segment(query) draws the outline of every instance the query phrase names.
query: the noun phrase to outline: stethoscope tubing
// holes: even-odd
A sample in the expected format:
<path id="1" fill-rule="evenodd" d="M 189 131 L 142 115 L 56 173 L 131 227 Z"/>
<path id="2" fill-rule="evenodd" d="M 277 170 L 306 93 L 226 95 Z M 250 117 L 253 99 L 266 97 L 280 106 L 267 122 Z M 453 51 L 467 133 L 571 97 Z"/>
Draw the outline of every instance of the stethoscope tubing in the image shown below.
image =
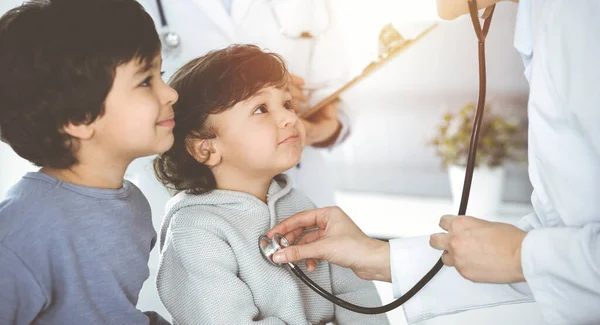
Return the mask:
<path id="1" fill-rule="evenodd" d="M 483 30 L 480 25 L 477 10 L 476 0 L 468 0 L 470 14 L 478 39 L 479 79 L 479 88 L 478 101 L 472 130 L 463 189 L 458 215 L 465 215 L 471 186 L 479 137 L 480 128 L 483 118 L 486 93 L 486 74 L 485 51 L 485 39 L 487 35 L 495 7 L 495 5 L 489 8 L 489 13 L 484 20 Z M 287 267 L 302 281 L 309 287 L 324 298 L 339 306 L 352 311 L 363 314 L 378 314 L 390 311 L 400 306 L 409 300 L 418 292 L 441 270 L 444 265 L 441 256 L 434 266 L 408 291 L 398 299 L 386 305 L 378 307 L 369 307 L 359 306 L 340 299 L 322 288 L 308 277 L 298 266 L 292 263 L 288 263 Z"/>
<path id="2" fill-rule="evenodd" d="M 160 24 L 161 22 L 161 27 L 165 27 L 168 25 L 166 17 L 164 10 L 164 8 L 162 4 L 162 0 L 156 0 L 157 9 L 159 14 Z"/>

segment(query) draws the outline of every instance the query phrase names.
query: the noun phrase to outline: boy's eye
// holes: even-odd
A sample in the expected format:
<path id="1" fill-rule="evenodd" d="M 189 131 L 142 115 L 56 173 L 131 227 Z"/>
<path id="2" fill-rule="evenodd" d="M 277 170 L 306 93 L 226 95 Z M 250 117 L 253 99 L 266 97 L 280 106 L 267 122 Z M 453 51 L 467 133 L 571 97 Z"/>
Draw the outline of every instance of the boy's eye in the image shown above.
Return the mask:
<path id="1" fill-rule="evenodd" d="M 148 76 L 141 84 L 140 82 L 140 86 L 144 87 L 148 87 L 152 85 L 151 84 L 150 81 L 151 83 L 152 76 Z"/>
<path id="2" fill-rule="evenodd" d="M 261 105 L 254 110 L 253 114 L 260 114 L 267 113 L 268 111 L 267 107 L 265 107 L 267 106 L 263 104 Z"/>

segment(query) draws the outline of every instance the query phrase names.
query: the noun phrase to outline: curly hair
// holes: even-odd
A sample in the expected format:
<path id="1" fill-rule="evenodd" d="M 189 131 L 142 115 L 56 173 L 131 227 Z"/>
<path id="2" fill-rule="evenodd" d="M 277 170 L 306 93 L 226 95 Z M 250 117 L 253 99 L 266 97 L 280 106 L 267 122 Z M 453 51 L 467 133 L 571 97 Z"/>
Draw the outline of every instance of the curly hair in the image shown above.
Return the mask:
<path id="1" fill-rule="evenodd" d="M 143 64 L 151 62 L 160 53 L 160 41 L 151 18 L 136 0 L 39 0 L 26 3 L 9 11 L 0 18 L 0 139 L 10 145 L 17 154 L 38 166 L 64 169 L 76 164 L 76 141 L 62 130 L 68 124 L 89 124 L 103 115 L 105 99 L 112 87 L 117 67 L 136 59 Z"/>
<path id="2" fill-rule="evenodd" d="M 216 188 L 216 180 L 209 167 L 198 161 L 188 152 L 187 139 L 208 139 L 215 138 L 215 132 L 208 120 L 210 114 L 218 114 L 249 98 L 264 87 L 283 87 L 287 82 L 289 76 L 285 63 L 279 55 L 263 51 L 255 45 L 233 45 L 224 49 L 213 51 L 201 57 L 192 60 L 179 69 L 169 80 L 169 85 L 179 93 L 179 99 L 174 105 L 175 120 L 174 143 L 171 149 L 154 159 L 154 169 L 157 179 L 169 189 L 176 192 L 183 191 L 194 194 L 206 193 Z"/>

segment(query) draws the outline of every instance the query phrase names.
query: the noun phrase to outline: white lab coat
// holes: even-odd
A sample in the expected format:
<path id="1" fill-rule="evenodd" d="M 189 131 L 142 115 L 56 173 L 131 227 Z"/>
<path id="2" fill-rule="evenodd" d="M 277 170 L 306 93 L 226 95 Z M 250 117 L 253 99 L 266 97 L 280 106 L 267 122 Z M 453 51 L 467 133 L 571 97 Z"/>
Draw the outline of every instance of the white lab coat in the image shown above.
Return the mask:
<path id="1" fill-rule="evenodd" d="M 596 0 L 573 1 L 565 0 L 521 0 L 519 4 L 515 40 L 515 46 L 522 55 L 525 67 L 525 75 L 530 84 L 530 95 L 528 105 L 529 129 L 529 174 L 534 190 L 532 197 L 534 212 L 521 220 L 517 226 L 529 232 L 522 245 L 522 264 L 526 283 L 510 285 L 476 284 L 462 278 L 455 269 L 446 267 L 419 293 L 403 307 L 409 323 L 418 322 L 429 318 L 475 308 L 536 300 L 545 320 L 552 324 L 600 324 L 600 64 L 597 60 L 600 56 L 600 3 Z M 403 294 L 429 270 L 441 254 L 428 246 L 429 236 L 391 240 L 391 258 L 394 292 L 396 296 Z"/>
<path id="2" fill-rule="evenodd" d="M 307 84 L 321 84 L 328 81 L 342 82 L 349 79 L 343 42 L 337 24 L 333 2 L 329 0 L 332 18 L 330 28 L 313 40 L 294 40 L 287 38 L 280 33 L 271 11 L 268 0 L 232 0 L 230 13 L 228 13 L 223 0 L 188 0 L 168 1 L 162 0 L 163 6 L 169 29 L 181 37 L 181 52 L 176 56 L 164 55 L 163 60 L 163 69 L 167 78 L 185 63 L 212 50 L 223 48 L 229 45 L 244 43 L 254 44 L 282 55 L 290 72 L 304 78 Z M 334 188 L 332 170 L 323 156 L 327 149 L 318 149 L 306 146 L 299 168 L 292 168 L 288 173 L 292 177 L 295 187 L 301 189 L 318 207 L 334 205 Z M 303 15 L 302 10 L 315 10 L 319 18 L 315 24 L 319 27 L 324 26 L 325 19 L 321 19 L 326 12 L 323 0 L 288 0 L 275 2 L 279 19 L 290 32 L 305 29 L 312 30 L 311 25 L 304 20 L 311 15 Z M 168 197 L 166 191 L 159 186 L 152 173 L 150 159 L 146 158 L 134 162 L 128 172 L 128 177 L 134 181 L 150 199 L 154 213 L 164 214 L 164 205 Z M 139 0 L 153 18 L 159 31 L 163 30 L 159 17 L 155 0 Z M 343 127 L 335 146 L 345 139 L 349 132 L 349 120 L 343 110 L 339 116 Z M 313 92 L 309 101 L 314 104 L 334 90 L 339 84 Z M 312 63 L 310 58 L 311 42 L 315 42 Z M 315 31 L 322 30 L 315 27 Z"/>

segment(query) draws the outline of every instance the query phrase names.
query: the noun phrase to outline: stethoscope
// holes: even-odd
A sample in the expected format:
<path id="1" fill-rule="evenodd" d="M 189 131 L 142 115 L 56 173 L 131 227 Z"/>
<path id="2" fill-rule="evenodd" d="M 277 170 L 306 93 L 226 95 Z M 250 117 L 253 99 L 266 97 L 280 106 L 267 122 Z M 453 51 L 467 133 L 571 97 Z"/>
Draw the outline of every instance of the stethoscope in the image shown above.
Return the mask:
<path id="1" fill-rule="evenodd" d="M 170 29 L 168 24 L 162 3 L 162 0 L 156 0 L 157 9 L 158 11 L 161 28 L 159 35 L 160 40 L 162 45 L 162 54 L 165 56 L 171 56 L 175 54 L 180 50 L 181 46 L 181 39 L 179 35 Z"/>
<path id="2" fill-rule="evenodd" d="M 380 307 L 365 307 L 352 304 L 336 297 L 322 288 L 308 277 L 296 264 L 290 262 L 282 265 L 277 264 L 272 261 L 272 255 L 280 249 L 291 246 L 285 237 L 276 233 L 270 240 L 266 235 L 259 237 L 258 246 L 264 258 L 273 265 L 286 267 L 309 287 L 324 298 L 335 304 L 352 311 L 364 314 L 378 314 L 387 312 L 400 306 L 410 299 L 428 283 L 441 269 L 444 265 L 441 258 L 437 262 L 428 273 L 407 292 L 396 301 Z M 495 6 L 494 5 L 486 9 L 483 15 L 484 24 L 482 29 L 479 21 L 476 0 L 468 0 L 469 11 L 478 41 L 479 75 L 479 88 L 478 101 L 470 143 L 465 177 L 458 215 L 465 215 L 469 196 L 474 166 L 481 122 L 483 118 L 486 90 L 485 40 L 488 33 Z"/>
<path id="3" fill-rule="evenodd" d="M 312 66 L 316 44 L 316 40 L 327 32 L 331 28 L 332 16 L 331 6 L 328 0 L 320 1 L 323 6 L 325 20 L 322 27 L 312 30 L 305 30 L 295 33 L 290 32 L 288 29 L 284 28 L 279 15 L 274 4 L 277 0 L 263 0 L 268 6 L 269 11 L 276 25 L 278 32 L 287 39 L 297 41 L 304 41 L 309 42 L 308 67 Z M 162 45 L 161 49 L 163 57 L 176 57 L 181 53 L 182 43 L 180 35 L 171 29 L 167 20 L 162 0 L 156 0 L 156 4 L 159 17 L 160 25 L 159 37 Z M 335 81 L 330 80 L 316 84 L 306 84 L 302 86 L 303 90 L 311 92 L 328 86 Z M 306 80 L 310 80 L 311 69 L 308 69 L 304 76 Z"/>
<path id="4" fill-rule="evenodd" d="M 273 4 L 274 0 L 266 0 L 265 2 L 267 3 L 272 16 L 277 26 L 278 30 L 285 38 L 297 40 L 313 40 L 326 33 L 331 28 L 331 9 L 328 1 L 322 1 L 326 16 L 326 21 L 323 27 L 313 31 L 305 30 L 298 33 L 291 33 L 286 29 L 284 28 L 280 18 Z M 163 49 L 166 53 L 171 53 L 179 49 L 181 45 L 181 39 L 179 35 L 170 29 L 167 20 L 163 5 L 161 0 L 156 0 L 156 4 L 159 16 L 161 27 L 161 31 L 159 35 Z"/>
<path id="5" fill-rule="evenodd" d="M 305 80 L 311 80 L 311 69 L 314 58 L 315 49 L 318 38 L 327 33 L 331 27 L 332 21 L 332 14 L 331 5 L 328 0 L 319 0 L 323 7 L 323 11 L 325 19 L 322 26 L 313 30 L 305 30 L 295 33 L 290 32 L 285 28 L 284 28 L 279 15 L 273 3 L 282 0 L 267 0 L 265 1 L 268 6 L 279 33 L 287 39 L 295 41 L 304 41 L 309 42 L 308 60 L 306 66 L 310 68 L 305 72 L 304 77 Z M 302 86 L 302 89 L 308 92 L 306 96 L 310 96 L 311 92 L 327 87 L 336 82 L 336 80 L 328 80 L 317 83 L 307 83 Z M 314 16 L 318 5 L 313 5 L 312 7 Z"/>
<path id="6" fill-rule="evenodd" d="M 309 42 L 308 67 L 312 66 L 316 44 L 316 40 L 327 32 L 331 28 L 332 16 L 331 6 L 328 0 L 320 1 L 323 5 L 325 20 L 322 27 L 312 30 L 303 30 L 296 33 L 291 32 L 283 26 L 280 16 L 277 12 L 274 3 L 280 0 L 264 0 L 280 34 L 289 40 Z M 167 20 L 162 0 L 156 0 L 156 4 L 159 17 L 160 25 L 159 37 L 162 45 L 161 50 L 164 57 L 170 58 L 178 56 L 181 52 L 182 44 L 181 37 L 174 31 L 170 27 Z M 306 84 L 302 86 L 302 89 L 310 93 L 319 89 L 327 87 L 336 82 L 336 80 L 329 80 L 314 84 Z M 304 75 L 306 80 L 310 80 L 312 70 L 308 69 Z"/>

